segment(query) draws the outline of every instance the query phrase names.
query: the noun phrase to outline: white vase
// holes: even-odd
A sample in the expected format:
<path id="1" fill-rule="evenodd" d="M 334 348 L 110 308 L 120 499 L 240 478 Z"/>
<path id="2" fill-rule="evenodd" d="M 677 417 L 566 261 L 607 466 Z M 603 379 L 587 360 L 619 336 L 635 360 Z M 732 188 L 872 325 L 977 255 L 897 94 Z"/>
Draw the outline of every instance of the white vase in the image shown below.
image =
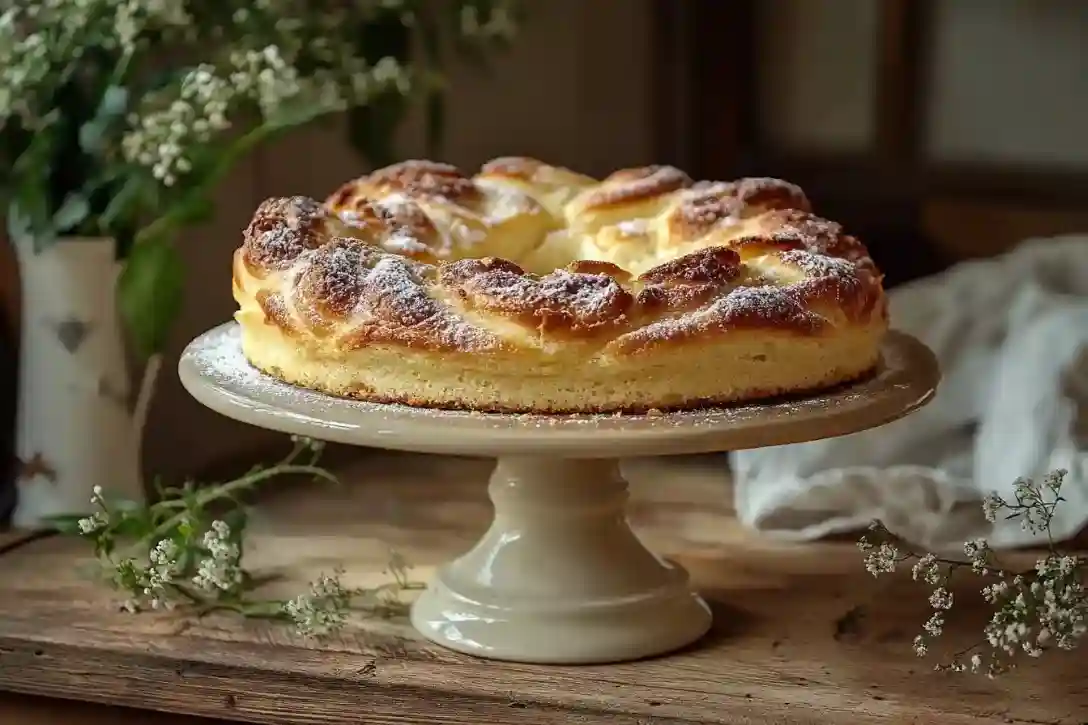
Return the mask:
<path id="1" fill-rule="evenodd" d="M 108 493 L 136 500 L 144 500 L 139 469 L 139 433 L 134 426 L 125 348 L 115 298 L 116 284 L 121 268 L 111 239 L 64 237 L 39 252 L 17 246 L 23 290 L 19 401 L 16 447 L 17 463 L 17 501 L 13 519 L 14 526 L 29 528 L 41 526 L 43 517 L 60 514 L 90 513 L 92 492 L 97 485 Z"/>

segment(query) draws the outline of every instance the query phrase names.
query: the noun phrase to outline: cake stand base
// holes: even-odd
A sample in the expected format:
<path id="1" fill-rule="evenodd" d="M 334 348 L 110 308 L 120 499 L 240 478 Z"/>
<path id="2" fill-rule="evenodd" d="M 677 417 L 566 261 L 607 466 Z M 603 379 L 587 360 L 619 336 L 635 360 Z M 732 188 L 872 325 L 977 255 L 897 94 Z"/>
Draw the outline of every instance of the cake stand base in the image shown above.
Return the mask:
<path id="1" fill-rule="evenodd" d="M 689 587 L 687 572 L 652 555 L 631 531 L 624 516 L 628 487 L 619 472 L 618 458 L 734 450 L 799 442 L 853 433 L 898 419 L 928 402 L 940 378 L 934 355 L 915 339 L 892 331 L 883 347 L 882 363 L 873 376 L 852 385 L 807 397 L 716 409 L 637 416 L 603 415 L 548 416 L 481 414 L 354 402 L 291 386 L 253 369 L 242 354 L 238 326 L 228 323 L 200 336 L 187 347 L 178 365 L 182 383 L 198 401 L 229 417 L 274 430 L 343 443 L 425 453 L 492 457 L 499 460 L 489 486 L 496 517 L 482 540 L 467 553 L 441 568 L 412 608 L 412 622 L 424 637 L 451 649 L 490 658 L 535 663 L 600 663 L 637 659 L 677 649 L 698 639 L 711 625 L 710 609 Z"/>
<path id="2" fill-rule="evenodd" d="M 644 547 L 629 526 L 624 513 L 628 490 L 616 460 L 570 460 L 536 457 L 500 457 L 488 487 L 495 510 L 495 518 L 488 532 L 472 550 L 441 568 L 412 608 L 411 621 L 426 638 L 451 649 L 489 658 L 532 663 L 604 663 L 637 659 L 676 650 L 700 638 L 711 626 L 711 613 L 705 602 L 690 590 L 685 569 L 660 559 Z"/>

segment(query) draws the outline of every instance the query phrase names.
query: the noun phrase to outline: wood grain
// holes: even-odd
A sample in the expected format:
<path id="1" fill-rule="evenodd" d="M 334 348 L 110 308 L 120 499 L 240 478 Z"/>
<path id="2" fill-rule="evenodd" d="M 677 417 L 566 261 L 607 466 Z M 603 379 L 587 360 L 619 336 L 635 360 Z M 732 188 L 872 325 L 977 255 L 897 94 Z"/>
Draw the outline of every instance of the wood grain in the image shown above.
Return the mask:
<path id="1" fill-rule="evenodd" d="M 20 725 L 217 725 L 227 721 L 180 715 L 151 714 L 137 709 L 107 706 L 75 701 L 69 701 L 7 693 L 0 693 L 0 723 Z"/>
<path id="2" fill-rule="evenodd" d="M 631 518 L 649 545 L 686 565 L 716 611 L 716 625 L 704 642 L 680 654 L 636 663 L 576 668 L 495 663 L 448 652 L 422 641 L 404 621 L 357 620 L 349 630 L 318 646 L 280 625 L 213 616 L 196 622 L 173 614 L 126 615 L 116 610 L 109 591 L 91 583 L 76 565 L 82 550 L 78 542 L 56 538 L 32 542 L 0 558 L 0 579 L 11 583 L 0 601 L 0 689 L 258 723 L 491 723 L 495 725 L 581 723 L 771 723 L 857 725 L 915 722 L 948 725 L 1015 723 L 1081 724 L 1088 710 L 1088 687 L 1073 656 L 1050 655 L 1005 680 L 940 675 L 910 653 L 910 639 L 928 615 L 927 590 L 903 577 L 886 582 L 868 577 L 851 542 L 791 545 L 753 536 L 731 519 L 722 458 L 631 460 L 626 467 L 633 484 Z M 279 492 L 256 511 L 247 555 L 253 566 L 285 575 L 268 593 L 284 597 L 313 575 L 342 562 L 355 584 L 380 581 L 389 545 L 418 565 L 418 577 L 471 543 L 487 524 L 489 512 L 483 489 L 489 465 L 477 460 L 380 454 L 357 465 L 342 488 L 289 487 Z M 959 644 L 980 626 L 969 588 L 956 591 L 968 623 L 952 629 L 950 646 Z"/>

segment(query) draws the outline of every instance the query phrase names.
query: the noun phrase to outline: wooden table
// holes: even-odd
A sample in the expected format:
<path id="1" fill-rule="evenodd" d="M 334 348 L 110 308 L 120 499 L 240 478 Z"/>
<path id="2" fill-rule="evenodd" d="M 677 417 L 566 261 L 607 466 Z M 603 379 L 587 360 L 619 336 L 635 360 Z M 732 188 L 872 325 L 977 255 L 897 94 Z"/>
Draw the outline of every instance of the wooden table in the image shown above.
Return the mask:
<path id="1" fill-rule="evenodd" d="M 862 725 L 880 723 L 1071 725 L 1088 722 L 1088 686 L 1077 654 L 1052 654 L 1001 680 L 933 673 L 930 661 L 914 658 L 909 642 L 928 615 L 927 590 L 903 577 L 879 581 L 866 574 L 852 542 L 789 545 L 754 536 L 731 519 L 721 459 L 631 460 L 632 520 L 649 544 L 686 565 L 716 611 L 715 628 L 700 645 L 677 655 L 636 663 L 575 668 L 504 664 L 451 653 L 422 641 L 404 621 L 362 620 L 320 647 L 280 625 L 218 616 L 196 621 L 171 614 L 126 615 L 112 606 L 112 593 L 90 582 L 77 564 L 87 552 L 81 542 L 56 537 L 32 541 L 0 556 L 0 577 L 8 587 L 0 596 L 0 690 L 257 723 L 488 723 L 492 725 L 758 723 Z M 487 524 L 486 461 L 375 453 L 350 473 L 346 487 L 298 486 L 278 491 L 256 513 L 247 558 L 252 566 L 285 574 L 279 593 L 297 592 L 316 571 L 344 563 L 354 583 L 378 582 L 390 545 L 417 564 L 417 577 L 471 543 Z M 980 630 L 979 609 L 971 605 L 973 584 L 956 592 L 968 622 L 950 632 L 951 645 Z M 161 722 L 144 714 L 127 712 L 108 723 Z M 0 708 L 0 722 L 36 723 L 31 719 L 8 719 Z"/>
<path id="2" fill-rule="evenodd" d="M 223 725 L 230 722 L 220 719 L 210 719 L 184 715 L 168 714 L 68 700 L 61 700 L 10 693 L 0 693 L 0 723 L 15 725 Z"/>

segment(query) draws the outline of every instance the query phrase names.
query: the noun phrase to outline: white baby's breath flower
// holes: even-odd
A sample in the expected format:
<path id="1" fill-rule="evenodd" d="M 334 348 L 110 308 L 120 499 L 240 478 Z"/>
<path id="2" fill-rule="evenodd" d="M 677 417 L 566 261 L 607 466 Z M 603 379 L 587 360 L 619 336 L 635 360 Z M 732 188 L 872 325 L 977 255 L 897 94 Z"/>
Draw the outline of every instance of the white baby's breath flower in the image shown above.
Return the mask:
<path id="1" fill-rule="evenodd" d="M 167 586 L 173 583 L 176 577 L 181 571 L 181 565 L 178 559 L 180 551 L 176 542 L 171 539 L 161 539 L 149 552 L 150 565 L 147 569 L 143 593 L 152 609 L 173 608 L 173 603 L 170 598 Z"/>
<path id="2" fill-rule="evenodd" d="M 128 160 L 150 168 L 155 178 L 167 186 L 172 186 L 179 177 L 191 169 L 191 161 L 187 154 L 192 146 L 209 142 L 213 136 L 230 128 L 229 111 L 235 96 L 235 90 L 228 79 L 219 76 L 213 66 L 201 65 L 188 72 L 182 79 L 178 97 L 162 105 L 162 100 L 152 99 L 151 104 L 160 103 L 160 108 L 142 115 L 134 113 L 131 118 L 134 128 L 122 141 L 122 148 Z"/>
<path id="3" fill-rule="evenodd" d="M 215 520 L 204 534 L 202 543 L 206 554 L 197 565 L 197 572 L 192 581 L 200 588 L 206 591 L 232 591 L 244 581 L 240 564 L 241 554 L 240 547 L 234 542 L 230 527 L 223 521 Z"/>
<path id="4" fill-rule="evenodd" d="M 391 88 L 402 94 L 410 91 L 410 75 L 393 57 L 382 58 L 372 67 L 360 58 L 343 57 L 336 73 L 316 71 L 305 77 L 288 62 L 281 48 L 269 44 L 261 49 L 242 49 L 231 53 L 225 73 L 210 65 L 199 65 L 183 77 L 176 97 L 154 97 L 148 100 L 145 111 L 131 115 L 132 130 L 121 142 L 126 159 L 151 169 L 153 176 L 165 186 L 171 186 L 192 169 L 192 150 L 230 129 L 232 112 L 251 102 L 266 120 L 275 120 L 284 107 L 305 107 L 313 116 L 344 109 L 351 105 L 364 102 L 374 94 Z"/>
<path id="5" fill-rule="evenodd" d="M 320 638 L 335 631 L 344 625 L 351 604 L 352 592 L 344 587 L 341 580 L 344 571 L 338 568 L 331 575 L 321 574 L 310 586 L 309 591 L 284 604 L 284 612 L 293 622 L 297 631 L 300 635 Z"/>
<path id="6" fill-rule="evenodd" d="M 985 575 L 989 573 L 989 563 L 991 558 L 992 552 L 986 539 L 978 538 L 964 543 L 964 553 L 970 559 L 970 563 L 973 573 Z"/>
<path id="7" fill-rule="evenodd" d="M 953 608 L 954 596 L 944 583 L 950 573 L 942 576 L 938 564 L 943 563 L 949 571 L 969 568 L 975 575 L 995 577 L 995 581 L 981 587 L 982 597 L 994 609 L 989 621 L 983 628 L 983 644 L 934 669 L 941 671 L 982 673 L 992 678 L 1015 667 L 1017 656 L 1040 657 L 1050 648 L 1075 649 L 1088 630 L 1088 598 L 1083 583 L 1085 558 L 1059 553 L 1052 544 L 1048 554 L 1037 561 L 1034 570 L 1018 574 L 1005 571 L 997 562 L 995 553 L 984 538 L 964 542 L 965 562 L 943 562 L 931 554 L 919 555 L 898 550 L 894 536 L 878 524 L 874 528 L 883 539 L 879 546 L 866 536 L 858 544 L 865 554 L 865 565 L 870 572 L 879 573 L 892 570 L 896 562 L 913 558 L 912 577 L 938 586 L 929 596 L 929 604 L 935 610 L 913 641 L 913 650 L 921 657 L 929 652 L 931 641 L 944 631 L 946 614 Z M 1006 519 L 1018 519 L 1027 530 L 1047 534 L 1048 540 L 1055 508 L 1062 500 L 1060 493 L 1065 471 L 1048 473 L 1039 484 L 1028 478 L 1014 481 L 1014 498 L 1006 500 L 995 494 L 986 497 L 983 506 L 985 517 L 992 522 L 1004 511 Z"/>
<path id="8" fill-rule="evenodd" d="M 1064 469 L 1058 469 L 1045 475 L 1043 479 L 1043 487 L 1050 492 L 1054 494 L 1059 494 L 1065 477 L 1069 473 Z"/>
<path id="9" fill-rule="evenodd" d="M 930 595 L 929 602 L 934 609 L 941 610 L 947 610 L 951 609 L 954 601 L 952 593 L 943 587 L 939 587 Z"/>
<path id="10" fill-rule="evenodd" d="M 108 523 L 107 517 L 101 512 L 97 512 L 87 517 L 80 519 L 77 523 L 78 528 L 81 535 L 87 536 L 95 534 L 105 528 Z"/>
<path id="11" fill-rule="evenodd" d="M 231 55 L 230 62 L 231 68 L 230 79 L 234 92 L 242 96 L 255 99 L 262 113 L 266 116 L 273 114 L 285 101 L 292 99 L 299 95 L 301 88 L 298 71 L 286 63 L 278 47 L 270 45 L 260 50 L 247 50 L 237 51 Z"/>
<path id="12" fill-rule="evenodd" d="M 895 546 L 887 542 L 884 542 L 877 546 L 871 549 L 865 556 L 865 567 L 874 577 L 886 573 L 894 572 L 899 556 L 899 551 Z"/>
<path id="13" fill-rule="evenodd" d="M 935 585 L 939 584 L 942 580 L 940 569 L 933 554 L 928 554 L 918 559 L 912 568 L 912 578 L 916 581 L 921 580 L 928 584 Z"/>
<path id="14" fill-rule="evenodd" d="M 158 183 L 171 188 L 195 172 L 198 160 L 216 158 L 209 144 L 226 140 L 225 134 L 233 130 L 232 117 L 252 119 L 254 110 L 270 124 L 287 126 L 362 104 L 385 92 L 412 93 L 415 82 L 437 83 L 425 67 L 418 75 L 391 56 L 370 62 L 371 47 L 360 45 L 358 28 L 380 16 L 412 26 L 417 7 L 402 0 L 371 0 L 361 3 L 321 3 L 316 9 L 292 0 L 257 0 L 229 5 L 223 19 L 207 17 L 214 10 L 183 0 L 43 0 L 32 3 L 0 3 L 0 129 L 12 123 L 33 134 L 59 122 L 53 99 L 65 80 L 93 65 L 109 78 L 111 67 L 97 68 L 103 62 L 114 66 L 110 90 L 123 90 L 134 107 L 108 127 L 108 140 L 99 147 L 106 165 L 122 161 L 145 168 Z M 515 30 L 514 2 L 500 0 L 486 5 L 468 4 L 459 28 L 470 43 L 510 37 Z M 197 28 L 211 37 L 199 39 L 199 54 L 206 62 L 149 91 L 141 83 L 160 74 L 144 72 L 152 42 L 185 50 L 195 48 Z M 91 61 L 82 60 L 91 48 L 105 51 Z"/>
<path id="15" fill-rule="evenodd" d="M 1000 581 L 994 584 L 983 586 L 981 592 L 984 599 L 989 603 L 995 603 L 1008 596 L 1009 586 L 1007 582 Z"/>

